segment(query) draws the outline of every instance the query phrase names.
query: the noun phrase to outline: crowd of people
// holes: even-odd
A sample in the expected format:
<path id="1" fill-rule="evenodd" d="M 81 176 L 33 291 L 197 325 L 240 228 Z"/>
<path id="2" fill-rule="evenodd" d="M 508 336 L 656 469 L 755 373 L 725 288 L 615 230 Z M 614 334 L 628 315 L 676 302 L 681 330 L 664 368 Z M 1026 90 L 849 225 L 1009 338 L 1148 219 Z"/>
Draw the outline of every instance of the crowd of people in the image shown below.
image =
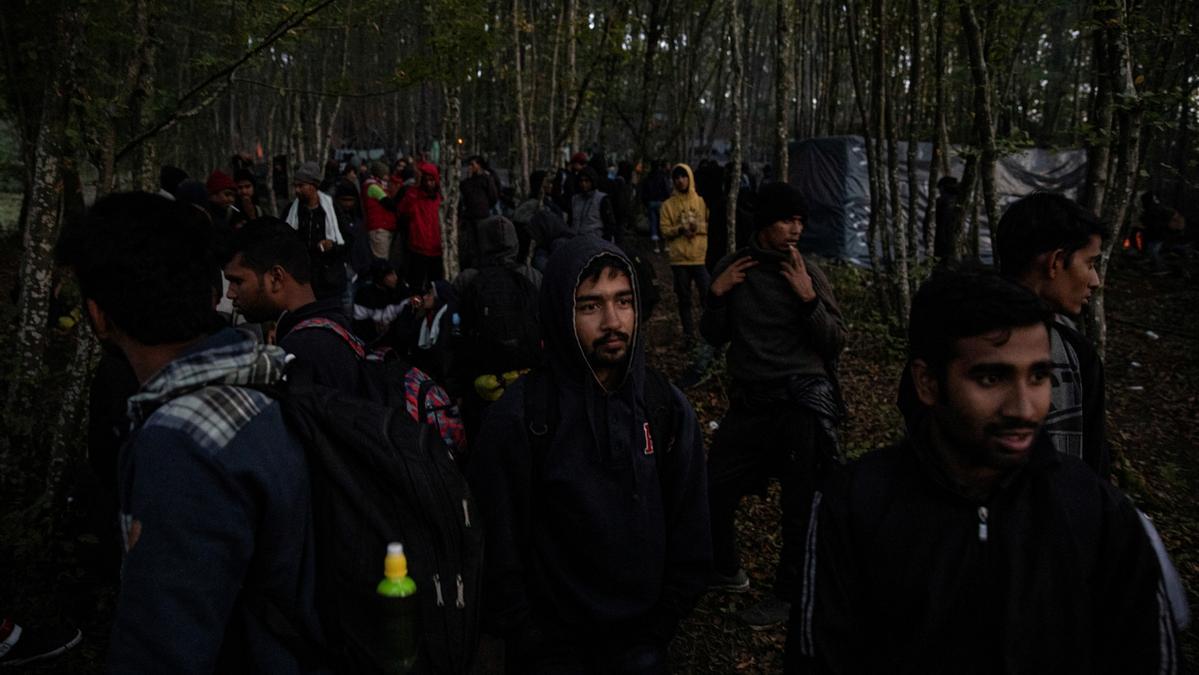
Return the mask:
<path id="1" fill-rule="evenodd" d="M 1036 193 L 1010 204 L 997 227 L 997 270 L 941 267 L 912 300 L 906 368 L 894 388 L 905 422 L 904 441 L 847 463 L 837 433 L 846 412 L 837 370 L 850 335 L 831 283 L 815 260 L 799 251 L 810 212 L 803 192 L 784 182 L 752 182 L 717 165 L 615 165 L 579 152 L 560 170 L 533 172 L 528 199 L 518 203 L 481 156 L 470 157 L 460 191 L 459 275 L 444 278 L 441 173 L 419 158 L 296 167 L 289 205 L 263 205 L 253 170 L 214 171 L 203 184 L 164 167 L 161 192 L 104 196 L 63 238 L 59 256 L 74 272 L 105 355 L 92 389 L 91 458 L 110 488 L 124 551 L 108 664 L 114 672 L 303 672 L 339 669 L 318 595 L 322 552 L 305 441 L 270 390 L 301 364 L 318 385 L 364 401 L 375 398 L 368 362 L 403 362 L 435 403 L 406 409 L 416 423 L 432 425 L 470 489 L 461 520 L 482 525 L 481 589 L 457 575 L 457 608 L 477 615 L 484 638 L 503 644 L 501 666 L 491 649 L 474 664 L 515 673 L 664 673 L 672 634 L 705 593 L 744 593 L 752 585 L 739 556 L 736 514 L 741 499 L 780 481 L 782 550 L 770 596 L 737 615 L 752 629 L 787 623 L 786 670 L 794 673 L 959 672 L 1177 672 L 1177 634 L 1189 620 L 1184 595 L 1151 523 L 1110 481 L 1102 362 L 1072 322 L 1101 282 L 1095 268 L 1107 227 L 1063 195 Z M 725 351 L 729 405 L 707 449 L 683 382 L 667 382 L 647 355 L 648 324 L 657 296 L 651 257 L 663 252 L 669 261 L 684 345 L 702 355 Z M 735 253 L 725 255 L 727 180 L 741 180 Z M 441 602 L 444 579 L 416 579 Z M 437 625 L 424 625 L 425 646 L 438 644 Z M 632 234 L 641 218 L 648 223 L 646 240 Z"/>

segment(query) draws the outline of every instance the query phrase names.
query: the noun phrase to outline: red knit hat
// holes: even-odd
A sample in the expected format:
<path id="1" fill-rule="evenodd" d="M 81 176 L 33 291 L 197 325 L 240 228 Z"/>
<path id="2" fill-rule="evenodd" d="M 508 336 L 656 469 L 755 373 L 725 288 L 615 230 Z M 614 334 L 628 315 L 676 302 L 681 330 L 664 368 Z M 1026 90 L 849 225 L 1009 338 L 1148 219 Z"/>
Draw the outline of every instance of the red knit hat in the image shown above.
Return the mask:
<path id="1" fill-rule="evenodd" d="M 207 179 L 206 186 L 209 195 L 215 194 L 227 190 L 231 190 L 236 191 L 237 187 L 235 181 L 227 174 L 219 170 L 214 170 Z"/>
<path id="2" fill-rule="evenodd" d="M 587 164 L 588 158 L 586 153 L 580 151 L 573 154 L 571 158 L 571 163 Z"/>

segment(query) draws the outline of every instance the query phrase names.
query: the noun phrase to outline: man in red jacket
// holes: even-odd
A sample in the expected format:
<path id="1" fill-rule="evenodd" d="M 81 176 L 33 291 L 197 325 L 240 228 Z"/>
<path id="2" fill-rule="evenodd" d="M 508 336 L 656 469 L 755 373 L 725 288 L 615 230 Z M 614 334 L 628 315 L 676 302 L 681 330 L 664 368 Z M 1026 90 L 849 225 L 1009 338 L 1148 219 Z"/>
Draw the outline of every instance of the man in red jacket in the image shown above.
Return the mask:
<path id="1" fill-rule="evenodd" d="M 386 181 L 388 174 L 387 165 L 380 161 L 374 161 L 371 166 L 371 175 L 363 182 L 361 190 L 361 202 L 364 208 L 365 221 L 372 253 L 375 258 L 389 259 L 392 239 L 396 224 L 396 218 L 389 200 Z"/>
<path id="2" fill-rule="evenodd" d="M 419 178 L 416 188 L 407 190 L 397 208 L 398 215 L 407 221 L 409 258 L 407 267 L 406 280 L 411 287 L 422 287 L 426 282 L 445 279 L 442 261 L 442 246 L 439 208 L 441 204 L 440 175 L 438 168 L 430 162 L 418 162 L 416 166 Z"/>

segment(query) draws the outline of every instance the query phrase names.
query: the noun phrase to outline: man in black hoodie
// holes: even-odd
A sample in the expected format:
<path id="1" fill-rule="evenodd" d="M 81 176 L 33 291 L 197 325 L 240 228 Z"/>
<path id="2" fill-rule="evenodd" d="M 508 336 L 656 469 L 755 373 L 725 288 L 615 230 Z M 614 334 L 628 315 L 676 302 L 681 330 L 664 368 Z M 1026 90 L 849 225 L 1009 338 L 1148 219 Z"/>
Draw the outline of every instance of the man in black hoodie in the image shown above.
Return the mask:
<path id="1" fill-rule="evenodd" d="M 1171 609 L 1152 544 L 1130 501 L 1076 457 L 1056 450 L 1045 426 L 1052 399 L 1051 314 L 1033 292 L 990 272 L 944 272 L 927 282 L 915 296 L 911 310 L 908 370 L 922 414 L 911 419 L 904 442 L 866 455 L 820 497 L 818 526 L 809 534 L 804 591 L 792 614 L 787 647 L 787 673 L 1176 673 L 1178 652 Z"/>
<path id="2" fill-rule="evenodd" d="M 515 383 L 487 412 L 468 472 L 486 522 L 487 542 L 485 628 L 507 639 L 509 673 L 665 673 L 665 649 L 678 623 L 702 593 L 711 561 L 702 442 L 693 410 L 677 389 L 664 385 L 669 401 L 651 402 L 661 377 L 646 370 L 638 322 L 636 284 L 630 263 L 616 246 L 594 237 L 576 237 L 550 257 L 541 290 L 540 309 L 548 366 Z M 658 424 L 658 403 L 669 408 L 671 424 Z"/>

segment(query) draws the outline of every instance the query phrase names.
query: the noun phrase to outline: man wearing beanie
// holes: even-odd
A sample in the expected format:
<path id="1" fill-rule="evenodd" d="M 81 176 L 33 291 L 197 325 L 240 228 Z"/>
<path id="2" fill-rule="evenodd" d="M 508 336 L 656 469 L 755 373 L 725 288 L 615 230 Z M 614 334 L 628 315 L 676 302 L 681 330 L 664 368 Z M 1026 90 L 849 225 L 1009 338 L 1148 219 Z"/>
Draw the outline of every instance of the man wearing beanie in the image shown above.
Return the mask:
<path id="1" fill-rule="evenodd" d="M 309 252 L 312 265 L 312 286 L 317 298 L 322 299 L 337 296 L 343 292 L 346 282 L 344 259 L 345 239 L 339 228 L 333 198 L 317 189 L 324 177 L 316 162 L 306 162 L 297 169 L 294 182 L 296 199 L 289 208 L 286 219 L 287 224 L 297 231 Z"/>
<path id="2" fill-rule="evenodd" d="M 206 208 L 214 225 L 221 230 L 235 227 L 245 220 L 244 216 L 234 206 L 236 195 L 236 184 L 230 176 L 221 170 L 214 170 L 207 179 L 205 187 L 208 195 L 208 200 Z"/>
<path id="3" fill-rule="evenodd" d="M 713 587 L 731 591 L 747 591 L 750 582 L 739 563 L 733 517 L 743 494 L 764 493 L 769 477 L 781 481 L 783 549 L 771 597 L 743 611 L 739 616 L 754 628 L 764 628 L 787 620 L 792 595 L 798 592 L 804 545 L 815 493 L 822 473 L 839 460 L 834 428 L 843 411 L 835 363 L 846 342 L 846 331 L 829 281 L 815 263 L 800 254 L 797 247 L 807 214 L 805 199 L 797 189 L 785 183 L 769 183 L 760 192 L 753 233 L 747 246 L 723 258 L 716 266 L 700 327 L 702 336 L 716 347 L 729 343 L 727 364 L 732 380 L 729 391 L 730 406 L 715 436 L 708 460 L 709 492 L 714 554 Z"/>

